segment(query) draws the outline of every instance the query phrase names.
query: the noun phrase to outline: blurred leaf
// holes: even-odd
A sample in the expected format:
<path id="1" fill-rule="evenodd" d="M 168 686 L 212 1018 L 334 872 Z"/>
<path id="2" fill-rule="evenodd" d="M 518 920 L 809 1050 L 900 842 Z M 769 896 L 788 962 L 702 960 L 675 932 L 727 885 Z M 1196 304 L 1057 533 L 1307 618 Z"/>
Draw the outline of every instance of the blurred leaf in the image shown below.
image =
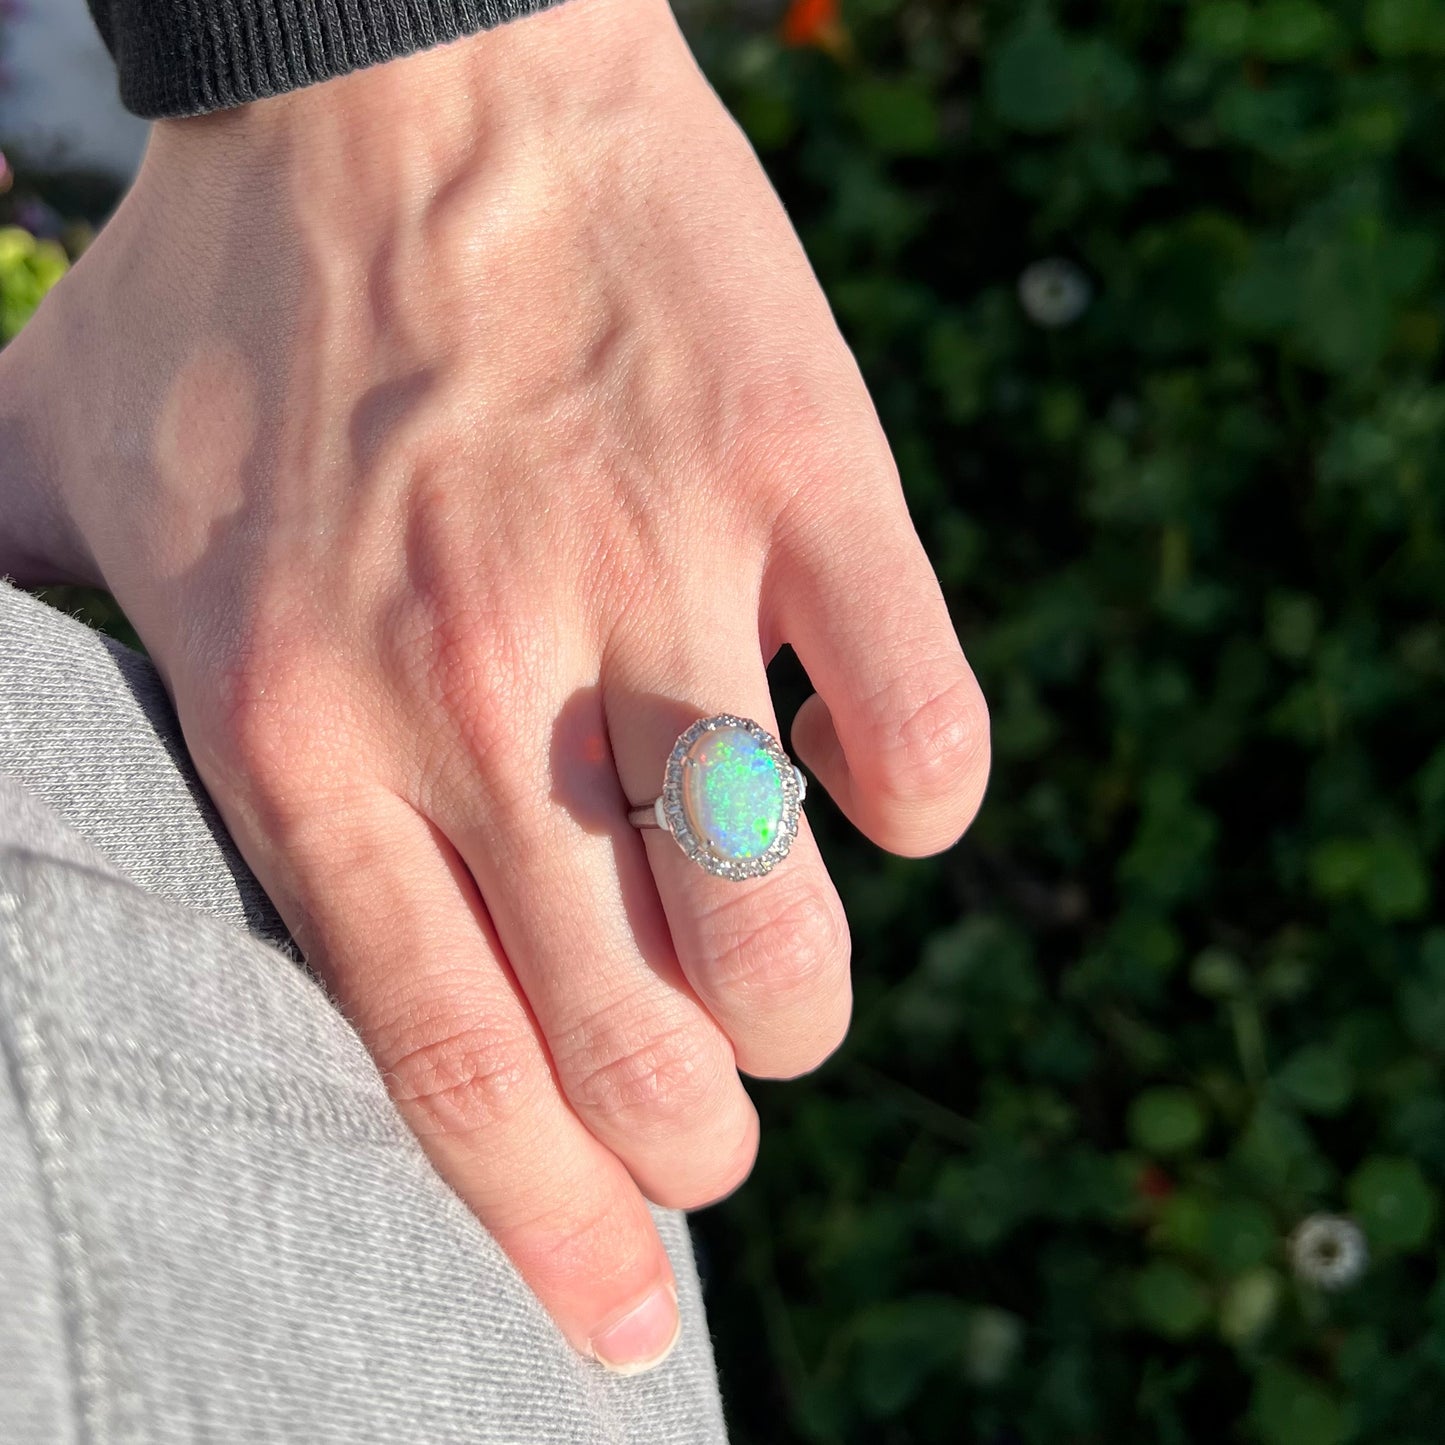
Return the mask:
<path id="1" fill-rule="evenodd" d="M 1042 995 L 1026 934 L 998 916 L 977 915 L 933 935 L 926 944 L 917 974 L 900 988 L 896 1008 L 899 1027 L 921 1045 L 966 1035 L 983 1058 L 993 1059 L 1010 1050 Z"/>
<path id="2" fill-rule="evenodd" d="M 857 1392 L 867 1412 L 875 1418 L 886 1418 L 897 1413 L 919 1393 L 931 1373 L 962 1356 L 973 1337 L 977 1314 L 962 1302 L 938 1296 L 920 1296 L 872 1306 L 859 1319 L 857 1333 Z"/>
<path id="3" fill-rule="evenodd" d="M 1238 1346 L 1249 1345 L 1269 1327 L 1276 1317 L 1283 1294 L 1283 1282 L 1275 1271 L 1265 1268 L 1257 1268 L 1240 1275 L 1229 1284 L 1224 1293 L 1219 1310 L 1220 1330 L 1225 1339 Z"/>
<path id="4" fill-rule="evenodd" d="M 963 1366 L 966 1377 L 974 1384 L 984 1387 L 999 1385 L 1008 1377 L 1017 1362 L 1024 1338 L 1024 1326 L 1019 1317 L 1007 1311 L 994 1308 L 979 1308 L 972 1311 L 965 1333 L 963 1344 Z"/>
<path id="5" fill-rule="evenodd" d="M 1149 779 L 1142 787 L 1142 814 L 1138 831 L 1119 865 L 1119 877 L 1137 895 L 1155 898 L 1165 906 L 1198 892 L 1205 884 L 1217 834 L 1217 820 L 1190 797 L 1187 782 L 1179 772 L 1164 770 Z"/>
<path id="6" fill-rule="evenodd" d="M 1224 999 L 1238 997 L 1248 989 L 1248 975 L 1240 958 L 1224 949 L 1210 946 L 1198 954 L 1191 968 L 1191 982 L 1196 991 L 1209 998 Z"/>
<path id="7" fill-rule="evenodd" d="M 1146 1328 L 1172 1339 L 1184 1339 L 1198 1332 L 1212 1315 L 1209 1295 L 1201 1282 L 1180 1265 L 1161 1261 L 1148 1266 L 1135 1276 L 1133 1294 L 1141 1322 Z"/>
<path id="8" fill-rule="evenodd" d="M 928 376 L 942 396 L 946 415 L 954 422 L 965 423 L 977 416 L 985 402 L 985 383 L 991 361 L 989 349 L 971 330 L 967 321 L 960 317 L 942 317 L 933 323 L 927 336 Z"/>
<path id="9" fill-rule="evenodd" d="M 1330 1173 L 1310 1132 L 1298 1118 L 1286 1109 L 1270 1103 L 1258 1106 L 1234 1145 L 1233 1161 L 1254 1183 L 1260 1192 L 1269 1196 L 1312 1195 L 1329 1184 Z"/>
<path id="10" fill-rule="evenodd" d="M 1256 248 L 1253 259 L 1228 282 L 1222 299 L 1226 315 L 1247 332 L 1286 339 L 1305 359 L 1338 374 L 1375 365 L 1384 354 L 1403 303 L 1420 290 L 1434 269 L 1439 241 L 1424 231 L 1390 227 L 1369 191 L 1346 189 L 1322 201 L 1282 239 L 1267 241 Z"/>
<path id="11" fill-rule="evenodd" d="M 1226 284 L 1249 256 L 1249 234 L 1234 219 L 1218 212 L 1198 212 L 1168 226 L 1152 226 L 1136 234 L 1130 276 L 1133 315 L 1132 336 L 1143 349 L 1158 353 L 1170 353 L 1207 345 L 1218 332 L 1221 301 Z"/>
<path id="12" fill-rule="evenodd" d="M 38 240 L 20 227 L 0 227 L 0 345 L 12 339 L 31 317 L 50 288 L 63 276 L 69 265 L 65 251 L 53 241 Z"/>
<path id="13" fill-rule="evenodd" d="M 1314 1380 L 1276 1363 L 1268 1362 L 1260 1370 L 1250 1409 L 1251 1420 L 1261 1445 L 1335 1445 L 1344 1439 L 1348 1431 L 1347 1417 L 1337 1399 Z"/>
<path id="14" fill-rule="evenodd" d="M 869 143 L 880 154 L 891 156 L 926 155 L 937 149 L 940 137 L 939 114 L 934 100 L 918 81 L 888 79 L 869 77 L 857 82 L 850 94 L 853 114 Z"/>
<path id="15" fill-rule="evenodd" d="M 1359 897 L 1381 921 L 1387 922 L 1420 916 L 1429 904 L 1429 879 L 1418 852 L 1402 837 L 1388 836 L 1379 838 L 1333 839 L 1319 845 L 1311 857 L 1310 872 L 1316 890 L 1325 898 Z"/>
<path id="16" fill-rule="evenodd" d="M 1249 47 L 1254 28 L 1254 14 L 1246 0 L 1205 0 L 1190 7 L 1188 14 L 1188 34 L 1191 45 L 1199 51 L 1210 52 L 1223 56 L 1234 57 L 1244 54 Z"/>
<path id="17" fill-rule="evenodd" d="M 1211 1261 L 1222 1274 L 1234 1275 L 1262 1264 L 1279 1250 L 1280 1236 L 1273 1217 L 1262 1205 L 1248 1199 L 1225 1199 L 1209 1213 L 1206 1242 Z"/>
<path id="18" fill-rule="evenodd" d="M 1034 10 L 1030 17 L 1018 23 L 989 48 L 985 75 L 985 93 L 995 113 L 1006 124 L 1026 132 L 1044 133 L 1065 129 L 1082 107 L 1085 78 L 1078 50 L 1045 12 Z"/>
<path id="19" fill-rule="evenodd" d="M 1310 1044 L 1299 1049 L 1286 1060 L 1276 1075 L 1276 1083 L 1289 1099 L 1307 1112 L 1330 1115 L 1340 1112 L 1350 1100 L 1353 1088 L 1353 1082 L 1348 1062 L 1339 1052 L 1323 1044 Z"/>
<path id="20" fill-rule="evenodd" d="M 1445 56 L 1445 0 L 1369 0 L 1365 11 L 1364 30 L 1370 44 L 1381 55 L 1395 57 L 1418 55 Z"/>
<path id="21" fill-rule="evenodd" d="M 1266 59 L 1279 62 L 1300 61 L 1332 50 L 1341 40 L 1340 26 L 1334 15 L 1315 0 L 1263 0 L 1251 18 L 1250 31 L 1253 49 Z"/>
<path id="22" fill-rule="evenodd" d="M 796 132 L 796 119 L 786 99 L 780 95 L 760 90 L 750 93 L 745 103 L 737 110 L 737 118 L 754 146 L 760 151 L 774 150 L 786 144 Z"/>
<path id="23" fill-rule="evenodd" d="M 1429 1237 L 1436 1218 L 1437 1204 L 1435 1195 L 1417 1165 L 1412 1160 L 1377 1156 L 1366 1161 L 1350 1179 L 1348 1193 L 1351 1209 L 1374 1246 L 1409 1250 L 1421 1247 Z"/>
<path id="24" fill-rule="evenodd" d="M 1416 779 L 1415 787 L 1427 836 L 1436 848 L 1445 842 L 1445 742 L 1434 751 Z"/>
<path id="25" fill-rule="evenodd" d="M 1420 947 L 1420 965 L 1416 974 L 1402 982 L 1400 993 L 1401 1012 L 1405 1027 L 1418 1042 L 1428 1049 L 1438 1049 L 1445 1036 L 1445 930 L 1434 929 L 1427 934 Z"/>
<path id="26" fill-rule="evenodd" d="M 1214 1208 L 1208 1196 L 1195 1190 L 1181 1189 L 1161 1203 L 1155 1234 L 1158 1244 L 1183 1254 L 1201 1257 L 1208 1252 Z"/>
<path id="27" fill-rule="evenodd" d="M 1187 1152 L 1196 1146 L 1203 1137 L 1207 1125 L 1204 1111 L 1193 1094 L 1181 1088 L 1160 1087 L 1145 1091 L 1135 1099 L 1129 1110 L 1128 1129 L 1131 1138 L 1139 1148 L 1149 1153 L 1165 1157 Z"/>
<path id="28" fill-rule="evenodd" d="M 1308 656 L 1314 645 L 1320 622 L 1318 601 L 1311 596 L 1273 591 L 1266 600 L 1266 631 L 1272 646 L 1280 655 L 1293 661 L 1301 661 Z"/>

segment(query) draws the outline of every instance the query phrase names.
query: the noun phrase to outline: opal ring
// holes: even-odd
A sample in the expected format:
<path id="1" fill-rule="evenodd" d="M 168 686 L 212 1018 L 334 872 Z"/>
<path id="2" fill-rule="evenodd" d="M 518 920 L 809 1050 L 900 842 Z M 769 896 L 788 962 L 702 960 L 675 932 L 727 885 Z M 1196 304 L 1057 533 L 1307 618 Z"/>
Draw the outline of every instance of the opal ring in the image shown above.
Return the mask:
<path id="1" fill-rule="evenodd" d="M 715 876 L 738 880 L 765 875 L 787 854 L 798 831 L 801 806 L 807 782 L 774 736 L 751 720 L 727 713 L 699 719 L 679 736 L 667 761 L 662 792 L 653 803 L 630 810 L 629 821 L 638 828 L 659 828 L 671 834 L 691 860 Z"/>

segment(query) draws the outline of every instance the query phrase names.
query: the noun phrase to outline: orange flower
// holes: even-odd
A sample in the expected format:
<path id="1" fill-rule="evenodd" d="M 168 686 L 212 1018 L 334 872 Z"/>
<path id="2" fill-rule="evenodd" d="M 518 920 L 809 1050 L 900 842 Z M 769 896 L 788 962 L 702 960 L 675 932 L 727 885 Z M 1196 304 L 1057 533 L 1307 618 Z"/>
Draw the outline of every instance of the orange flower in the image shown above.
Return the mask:
<path id="1" fill-rule="evenodd" d="M 782 23 L 781 33 L 784 44 L 795 47 L 813 46 L 836 54 L 844 44 L 845 34 L 840 11 L 840 0 L 792 0 Z"/>

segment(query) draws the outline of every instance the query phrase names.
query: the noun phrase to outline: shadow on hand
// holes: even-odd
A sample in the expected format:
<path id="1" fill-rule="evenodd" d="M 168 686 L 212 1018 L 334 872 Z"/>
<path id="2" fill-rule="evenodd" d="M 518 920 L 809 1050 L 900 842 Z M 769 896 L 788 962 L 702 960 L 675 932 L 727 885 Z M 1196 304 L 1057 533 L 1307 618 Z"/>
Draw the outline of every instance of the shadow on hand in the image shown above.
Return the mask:
<path id="1" fill-rule="evenodd" d="M 630 808 L 650 803 L 662 787 L 667 752 L 658 754 L 655 790 L 646 797 L 627 799 L 615 766 L 600 686 L 574 690 L 555 719 L 550 749 L 551 799 L 565 809 L 589 834 L 609 836 L 624 908 L 641 956 L 661 979 L 692 994 L 683 979 L 647 853 L 650 847 L 676 847 L 670 837 L 653 831 L 656 842 L 648 845 L 645 833 L 627 821 Z M 648 734 L 675 738 L 704 713 L 695 705 L 656 694 L 613 690 L 609 695 L 614 715 L 641 718 Z"/>

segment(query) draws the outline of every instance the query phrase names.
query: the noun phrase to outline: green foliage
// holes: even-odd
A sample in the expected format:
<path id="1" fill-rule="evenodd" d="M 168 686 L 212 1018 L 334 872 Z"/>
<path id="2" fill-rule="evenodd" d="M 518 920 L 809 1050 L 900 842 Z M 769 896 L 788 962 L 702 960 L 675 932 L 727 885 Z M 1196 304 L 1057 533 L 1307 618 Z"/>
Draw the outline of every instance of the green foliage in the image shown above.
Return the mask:
<path id="1" fill-rule="evenodd" d="M 1253 1396 L 1251 1414 L 1257 1437 L 1265 1445 L 1336 1445 L 1347 1438 L 1347 1424 L 1340 1404 L 1314 1380 L 1274 1364 L 1267 1364 L 1261 1369 Z"/>
<path id="2" fill-rule="evenodd" d="M 11 339 L 31 316 L 46 292 L 63 275 L 69 264 L 64 249 L 56 243 L 38 240 L 18 226 L 0 227 L 0 344 Z"/>
<path id="3" fill-rule="evenodd" d="M 843 0 L 850 45 L 792 51 L 719 13 L 696 29 L 706 66 L 760 148 L 859 357 L 898 456 L 911 506 L 993 707 L 995 770 L 983 814 L 962 847 L 934 861 L 887 861 L 809 802 L 855 926 L 857 1008 L 851 1042 L 812 1084 L 756 1087 L 766 1127 L 755 1179 L 726 1205 L 698 1217 L 729 1410 L 741 1442 L 1243 1441 L 1245 1445 L 1417 1445 L 1436 1436 L 1445 1398 L 1445 1284 L 1439 1275 L 1439 1194 L 1445 1186 L 1445 930 L 1438 927 L 1445 828 L 1445 184 L 1445 0 L 1208 0 L 1195 4 Z M 1371 1245 L 1362 1277 L 1330 1290 L 1295 1275 L 1288 1239 L 1311 1213 L 1352 1214 Z M 1056 257 L 1050 280 L 1088 303 L 1074 320 L 1033 313 L 1025 269 Z M 777 673 L 784 711 L 804 685 L 787 667 Z M 966 1341 L 1000 1339 L 980 1371 Z"/>
<path id="4" fill-rule="evenodd" d="M 1158 1157 L 1188 1153 L 1198 1145 L 1206 1130 L 1205 1114 L 1193 1094 L 1182 1088 L 1156 1087 L 1144 1090 L 1132 1101 L 1127 1118 L 1128 1133 L 1133 1142 L 1144 1152 Z"/>
<path id="5" fill-rule="evenodd" d="M 1025 0 L 843 0 L 848 43 L 791 50 L 727 6 L 694 26 L 701 58 L 768 164 L 864 370 L 897 454 L 910 504 L 993 707 L 995 763 L 989 799 L 967 842 L 937 860 L 889 860 L 853 836 L 819 795 L 808 804 L 855 929 L 856 1014 L 850 1043 L 813 1082 L 754 1086 L 765 1125 L 760 1165 L 746 1189 L 696 1220 L 728 1410 L 739 1445 L 1241 1441 L 1241 1445 L 1426 1445 L 1445 1411 L 1445 1290 L 1437 1229 L 1445 1169 L 1445 929 L 1438 924 L 1445 834 L 1445 266 L 1445 0 Z M 1287 1241 L 1303 1218 L 1348 1212 L 1366 1232 L 1372 1257 L 1360 1278 L 1328 1290 L 1296 1275 Z M 1 232 L 0 294 L 19 320 L 36 295 L 35 249 Z M 1041 260 L 1079 315 L 1041 313 L 1024 273 Z M 804 692 L 795 666 L 775 676 L 783 716 Z"/>
<path id="6" fill-rule="evenodd" d="M 1374 1244 L 1385 1249 L 1417 1250 L 1431 1238 L 1436 1215 L 1436 1197 L 1417 1163 L 1413 1159 L 1376 1157 L 1366 1161 L 1349 1181 L 1348 1196 L 1352 1209 Z"/>

